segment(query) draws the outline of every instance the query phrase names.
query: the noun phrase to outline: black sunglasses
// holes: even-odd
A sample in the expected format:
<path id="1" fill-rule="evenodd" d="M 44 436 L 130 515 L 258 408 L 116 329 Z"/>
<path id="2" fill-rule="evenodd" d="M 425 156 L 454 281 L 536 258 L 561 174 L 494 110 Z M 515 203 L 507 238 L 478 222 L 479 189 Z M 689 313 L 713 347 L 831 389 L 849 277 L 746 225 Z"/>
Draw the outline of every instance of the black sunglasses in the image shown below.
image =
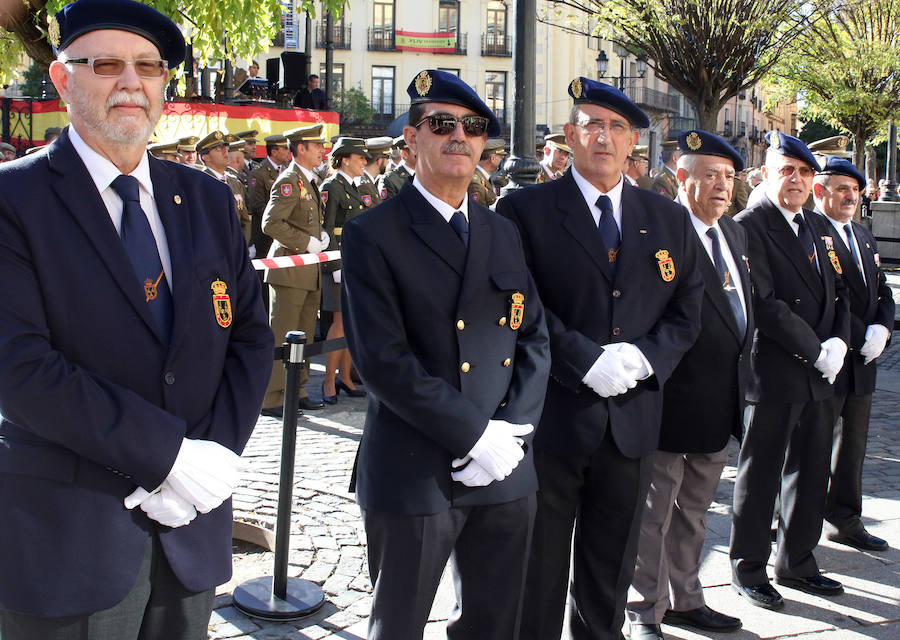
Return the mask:
<path id="1" fill-rule="evenodd" d="M 424 118 L 414 126 L 417 128 L 427 121 L 432 134 L 441 135 L 449 135 L 455 130 L 457 123 L 461 123 L 465 134 L 472 137 L 479 137 L 484 135 L 487 129 L 489 122 L 489 118 L 482 116 L 472 115 L 464 116 L 459 118 L 450 114 L 432 114 Z"/>

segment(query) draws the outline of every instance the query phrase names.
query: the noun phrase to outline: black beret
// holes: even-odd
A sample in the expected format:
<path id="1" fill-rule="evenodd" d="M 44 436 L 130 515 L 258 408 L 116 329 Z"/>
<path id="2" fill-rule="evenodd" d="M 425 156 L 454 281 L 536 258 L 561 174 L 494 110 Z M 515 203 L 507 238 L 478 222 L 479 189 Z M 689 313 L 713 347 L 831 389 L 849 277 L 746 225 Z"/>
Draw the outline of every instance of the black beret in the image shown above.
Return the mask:
<path id="1" fill-rule="evenodd" d="M 479 97 L 475 91 L 455 74 L 444 71 L 427 69 L 416 75 L 407 88 L 407 92 L 411 99 L 411 104 L 417 104 L 435 102 L 454 104 L 472 109 L 479 115 L 486 117 L 489 121 L 487 131 L 488 136 L 499 136 L 501 132 L 500 124 L 495 114 Z"/>
<path id="2" fill-rule="evenodd" d="M 719 136 L 707 131 L 696 129 L 681 132 L 678 137 L 678 145 L 682 155 L 690 154 L 697 155 L 712 155 L 732 159 L 735 172 L 741 171 L 744 167 L 743 157 L 725 140 Z"/>
<path id="3" fill-rule="evenodd" d="M 627 119 L 636 128 L 647 128 L 651 125 L 648 116 L 620 90 L 612 86 L 584 77 L 578 77 L 570 82 L 568 90 L 569 95 L 573 97 L 575 105 L 585 103 L 594 104 L 608 108 L 618 113 Z"/>

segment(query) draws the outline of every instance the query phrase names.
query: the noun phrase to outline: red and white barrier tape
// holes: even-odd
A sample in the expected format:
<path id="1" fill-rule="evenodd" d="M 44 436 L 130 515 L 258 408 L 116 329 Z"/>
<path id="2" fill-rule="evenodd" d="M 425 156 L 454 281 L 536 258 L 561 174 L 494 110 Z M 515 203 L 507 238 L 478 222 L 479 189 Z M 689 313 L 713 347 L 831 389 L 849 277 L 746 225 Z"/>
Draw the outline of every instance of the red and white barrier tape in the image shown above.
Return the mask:
<path id="1" fill-rule="evenodd" d="M 340 250 L 323 252 L 304 254 L 257 259 L 252 260 L 252 264 L 255 270 L 271 269 L 275 269 L 316 264 L 340 259 Z"/>

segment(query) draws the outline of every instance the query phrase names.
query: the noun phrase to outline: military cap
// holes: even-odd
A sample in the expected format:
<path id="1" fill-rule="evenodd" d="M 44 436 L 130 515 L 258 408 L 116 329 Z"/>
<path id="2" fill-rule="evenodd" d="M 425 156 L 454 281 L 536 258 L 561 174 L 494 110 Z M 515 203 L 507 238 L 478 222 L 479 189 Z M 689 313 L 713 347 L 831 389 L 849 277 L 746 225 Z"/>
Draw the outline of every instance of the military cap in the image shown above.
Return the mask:
<path id="1" fill-rule="evenodd" d="M 159 51 L 162 58 L 166 60 L 170 69 L 177 67 L 185 58 L 185 40 L 179 28 L 171 19 L 147 5 L 131 0 L 79 0 L 64 6 L 50 21 L 48 28 L 48 37 L 56 52 L 61 51 L 82 35 L 97 30 L 111 29 L 132 32 L 145 38 L 154 44 Z"/>
<path id="2" fill-rule="evenodd" d="M 62 133 L 62 128 L 57 126 L 46 127 L 44 134 L 45 138 L 52 135 L 58 136 Z"/>
<path id="3" fill-rule="evenodd" d="M 226 146 L 236 139 L 236 137 L 218 130 L 214 130 L 198 141 L 196 145 L 196 151 L 199 153 L 203 153 L 216 147 L 225 145 Z"/>
<path id="4" fill-rule="evenodd" d="M 647 128 L 651 125 L 648 116 L 621 91 L 615 87 L 584 77 L 578 77 L 570 82 L 568 89 L 569 95 L 573 97 L 575 104 L 582 104 L 586 103 L 599 105 L 612 110 L 624 117 L 636 128 Z"/>
<path id="5" fill-rule="evenodd" d="M 503 155 L 507 154 L 505 147 L 507 142 L 502 138 L 489 138 L 486 142 L 484 149 L 485 152 L 489 152 L 491 154 L 499 154 Z"/>
<path id="6" fill-rule="evenodd" d="M 635 145 L 631 154 L 627 157 L 634 160 L 641 159 L 648 160 L 648 155 L 649 149 L 647 145 Z"/>
<path id="7" fill-rule="evenodd" d="M 500 124 L 495 114 L 481 99 L 473 89 L 455 74 L 441 70 L 426 69 L 416 75 L 407 88 L 407 92 L 411 99 L 411 104 L 418 104 L 434 102 L 455 104 L 471 109 L 476 113 L 488 119 L 487 135 L 492 136 L 498 136 L 501 132 Z M 409 123 L 413 125 L 418 123 Z"/>
<path id="8" fill-rule="evenodd" d="M 743 158 L 728 142 L 719 136 L 710 132 L 698 129 L 681 132 L 676 140 L 682 155 L 708 155 L 717 156 L 732 160 L 735 172 L 741 171 L 744 166 Z"/>
<path id="9" fill-rule="evenodd" d="M 271 134 L 273 135 L 266 136 L 264 140 L 265 144 L 271 146 L 276 146 L 286 147 L 288 143 L 287 139 L 284 135 L 278 134 Z"/>
<path id="10" fill-rule="evenodd" d="M 807 146 L 810 151 L 815 152 L 845 151 L 849 143 L 849 137 L 842 135 L 837 135 L 818 140 L 810 143 Z"/>
<path id="11" fill-rule="evenodd" d="M 46 151 L 49 145 L 39 145 L 41 146 L 36 146 L 28 148 L 25 152 L 25 156 L 42 151 Z"/>
<path id="12" fill-rule="evenodd" d="M 6 142 L 4 142 L 0 141 L 0 151 L 16 151 L 16 148 L 12 145 Z"/>
<path id="13" fill-rule="evenodd" d="M 246 145 L 247 141 L 243 139 L 239 139 L 229 143 L 228 146 L 229 151 L 243 150 Z"/>
<path id="14" fill-rule="evenodd" d="M 673 150 L 679 148 L 679 144 L 677 139 L 669 139 L 661 142 L 661 148 L 668 150 Z"/>
<path id="15" fill-rule="evenodd" d="M 558 149 L 567 153 L 572 153 L 571 148 L 566 144 L 565 133 L 555 133 L 553 134 L 549 134 L 544 137 L 544 146 L 556 149 Z"/>
<path id="16" fill-rule="evenodd" d="M 177 142 L 171 141 L 173 142 L 158 142 L 148 145 L 148 151 L 155 157 L 166 154 L 177 154 Z"/>
<path id="17" fill-rule="evenodd" d="M 333 147 L 330 153 L 331 157 L 336 157 L 348 155 L 355 153 L 364 156 L 367 160 L 372 158 L 366 148 L 365 140 L 360 138 L 344 137 L 339 137 L 335 142 Z"/>
<path id="18" fill-rule="evenodd" d="M 844 158 L 829 155 L 826 159 L 825 165 L 819 173 L 819 175 L 843 175 L 853 178 L 858 182 L 860 189 L 864 189 L 866 184 L 866 179 L 853 163 Z"/>
<path id="19" fill-rule="evenodd" d="M 259 132 L 254 129 L 243 131 L 233 134 L 238 138 L 250 142 L 256 142 L 256 137 Z"/>
<path id="20" fill-rule="evenodd" d="M 313 125 L 305 126 L 289 130 L 283 134 L 290 142 L 318 142 L 323 144 L 327 141 L 324 135 L 324 125 L 320 123 Z"/>
<path id="21" fill-rule="evenodd" d="M 407 144 L 403 136 L 399 136 L 393 139 L 392 148 L 403 149 L 408 148 Z"/>
<path id="22" fill-rule="evenodd" d="M 805 144 L 797 138 L 783 133 L 774 129 L 765 135 L 769 145 L 769 149 L 788 157 L 792 157 L 805 163 L 812 167 L 817 172 L 821 170 L 820 166 L 813 155 Z"/>
<path id="23" fill-rule="evenodd" d="M 198 136 L 190 135 L 177 140 L 177 149 L 180 151 L 196 151 L 196 145 L 199 140 Z"/>
<path id="24" fill-rule="evenodd" d="M 379 137 L 367 138 L 365 141 L 366 148 L 374 158 L 380 155 L 387 155 L 393 143 L 393 139 L 386 136 Z"/>

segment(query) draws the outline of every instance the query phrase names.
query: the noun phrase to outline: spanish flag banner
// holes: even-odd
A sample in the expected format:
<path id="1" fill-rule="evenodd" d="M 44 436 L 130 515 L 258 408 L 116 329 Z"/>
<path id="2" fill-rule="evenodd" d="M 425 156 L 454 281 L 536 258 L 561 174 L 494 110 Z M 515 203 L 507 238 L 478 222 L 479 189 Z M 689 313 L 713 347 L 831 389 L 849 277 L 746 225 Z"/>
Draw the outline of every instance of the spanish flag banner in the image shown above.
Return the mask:
<path id="1" fill-rule="evenodd" d="M 437 53 L 444 52 L 455 52 L 457 43 L 457 35 L 453 32 L 442 32 L 430 33 L 403 31 L 397 30 L 395 33 L 395 49 L 412 51 Z"/>

